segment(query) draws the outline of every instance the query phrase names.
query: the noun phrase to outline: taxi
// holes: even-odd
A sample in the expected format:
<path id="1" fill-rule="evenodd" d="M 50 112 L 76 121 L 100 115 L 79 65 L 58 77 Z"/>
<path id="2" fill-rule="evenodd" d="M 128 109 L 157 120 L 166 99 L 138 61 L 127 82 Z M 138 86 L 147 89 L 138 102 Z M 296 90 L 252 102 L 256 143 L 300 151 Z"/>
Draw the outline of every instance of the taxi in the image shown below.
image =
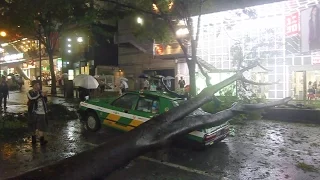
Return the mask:
<path id="1" fill-rule="evenodd" d="M 165 112 L 179 105 L 184 99 L 174 97 L 167 92 L 149 91 L 135 91 L 133 92 L 128 92 L 117 98 L 96 99 L 92 99 L 81 102 L 78 112 L 80 117 L 80 121 L 82 121 L 87 129 L 94 132 L 99 130 L 103 125 L 106 126 L 123 131 L 129 131 L 140 125 L 155 116 Z M 211 145 L 225 139 L 229 133 L 229 122 L 213 127 L 208 127 L 204 129 L 200 129 L 192 132 L 187 135 L 187 138 L 195 142 L 200 143 L 205 146 Z M 203 115 L 205 112 L 199 109 L 189 115 L 202 113 Z"/>

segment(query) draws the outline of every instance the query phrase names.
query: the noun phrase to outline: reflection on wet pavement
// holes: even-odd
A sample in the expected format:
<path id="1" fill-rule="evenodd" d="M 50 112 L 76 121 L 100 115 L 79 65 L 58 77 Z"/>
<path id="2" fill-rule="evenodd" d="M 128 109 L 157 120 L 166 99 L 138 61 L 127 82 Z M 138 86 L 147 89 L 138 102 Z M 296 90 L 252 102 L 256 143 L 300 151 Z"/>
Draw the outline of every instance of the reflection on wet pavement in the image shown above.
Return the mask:
<path id="1" fill-rule="evenodd" d="M 307 168 L 303 169 L 301 167 L 309 165 L 317 170 L 320 169 L 320 153 L 319 149 L 320 145 L 320 135 L 319 126 L 314 125 L 292 124 L 270 121 L 259 120 L 255 121 L 249 121 L 244 124 L 234 125 L 235 131 L 235 136 L 229 138 L 221 143 L 202 151 L 176 147 L 167 148 L 157 151 L 148 153 L 142 157 L 133 161 L 126 167 L 117 171 L 107 178 L 108 180 L 127 179 L 133 180 L 134 179 L 201 179 L 269 179 L 273 180 L 280 179 L 306 180 L 311 179 L 316 179 L 320 176 L 319 172 L 309 172 Z M 78 120 L 70 121 L 50 121 L 50 130 L 48 136 L 49 144 L 44 148 L 37 146 L 31 146 L 29 137 L 22 137 L 11 142 L 0 141 L 0 179 L 21 173 L 43 165 L 49 164 L 74 155 L 80 152 L 93 148 L 109 139 L 122 134 L 107 127 L 96 133 L 88 132 L 84 130 Z"/>

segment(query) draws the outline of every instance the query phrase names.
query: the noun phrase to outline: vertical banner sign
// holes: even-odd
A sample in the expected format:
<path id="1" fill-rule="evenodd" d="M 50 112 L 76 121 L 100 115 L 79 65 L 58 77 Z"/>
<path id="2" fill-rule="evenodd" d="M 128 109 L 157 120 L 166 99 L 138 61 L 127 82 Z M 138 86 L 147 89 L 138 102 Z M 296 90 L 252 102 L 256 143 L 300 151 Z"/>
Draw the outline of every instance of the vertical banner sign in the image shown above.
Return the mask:
<path id="1" fill-rule="evenodd" d="M 299 12 L 295 12 L 297 13 L 294 13 L 290 15 L 286 16 L 285 28 L 286 32 L 286 36 L 294 36 L 299 34 L 300 30 L 300 19 Z"/>
<path id="2" fill-rule="evenodd" d="M 298 12 L 296 12 L 289 15 L 285 16 L 285 42 L 286 56 L 291 55 L 300 54 L 300 42 L 301 38 L 300 33 L 300 13 Z"/>

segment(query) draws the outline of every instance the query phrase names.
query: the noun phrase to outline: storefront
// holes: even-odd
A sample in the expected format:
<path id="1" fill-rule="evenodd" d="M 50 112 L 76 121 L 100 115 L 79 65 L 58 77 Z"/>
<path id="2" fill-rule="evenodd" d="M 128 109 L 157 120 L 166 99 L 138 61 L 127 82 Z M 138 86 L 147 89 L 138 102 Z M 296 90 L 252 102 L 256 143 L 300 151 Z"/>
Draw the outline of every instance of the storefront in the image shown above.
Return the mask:
<path id="1" fill-rule="evenodd" d="M 21 68 L 21 65 L 24 60 L 24 54 L 22 53 L 17 53 L 19 54 L 14 54 L 3 56 L 5 57 L 0 58 L 0 65 L 1 75 L 15 74 L 17 73 L 16 68 Z"/>
<path id="2" fill-rule="evenodd" d="M 40 77 L 40 61 L 38 60 L 27 60 L 29 61 L 24 61 L 22 64 L 22 70 L 31 80 L 36 79 L 39 75 Z M 46 85 L 50 85 L 51 83 L 51 79 L 50 64 L 48 59 L 44 59 L 42 60 L 41 61 L 41 74 L 43 81 L 44 84 Z M 58 80 L 61 75 L 62 62 L 61 58 L 57 58 L 53 59 L 54 66 L 54 70 L 55 76 L 56 76 Z"/>
<path id="3" fill-rule="evenodd" d="M 218 69 L 227 70 L 232 70 L 236 69 L 234 61 L 242 57 L 236 57 L 235 48 L 237 45 L 243 49 L 242 53 L 246 62 L 259 59 L 260 63 L 270 71 L 253 70 L 246 76 L 252 80 L 265 83 L 270 82 L 280 82 L 274 85 L 263 88 L 259 87 L 252 87 L 254 92 L 258 92 L 263 96 L 269 99 L 278 99 L 291 96 L 298 100 L 302 100 L 306 98 L 309 81 L 313 84 L 320 84 L 320 42 L 317 44 L 309 44 L 309 22 L 312 9 L 317 9 L 320 13 L 320 7 L 315 1 L 309 2 L 299 1 L 286 1 L 252 7 L 256 12 L 256 18 L 251 18 L 244 14 L 239 17 L 238 10 L 202 15 L 201 19 L 200 34 L 197 52 L 197 56 Z M 224 75 L 220 77 L 220 82 L 230 75 Z M 269 45 L 260 45 L 267 42 Z M 197 16 L 193 19 L 197 22 Z M 227 28 L 229 24 L 231 28 Z"/>

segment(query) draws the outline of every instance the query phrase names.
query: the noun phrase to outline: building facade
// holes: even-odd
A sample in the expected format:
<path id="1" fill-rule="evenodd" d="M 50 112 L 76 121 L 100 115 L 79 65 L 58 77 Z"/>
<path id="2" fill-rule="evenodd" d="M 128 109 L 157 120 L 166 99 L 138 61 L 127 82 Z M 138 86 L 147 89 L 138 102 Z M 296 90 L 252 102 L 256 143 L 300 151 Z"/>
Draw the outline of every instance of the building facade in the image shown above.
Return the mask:
<path id="1" fill-rule="evenodd" d="M 242 10 L 233 10 L 206 14 L 201 16 L 200 34 L 197 53 L 198 58 L 206 62 L 216 68 L 231 72 L 226 73 L 212 74 L 215 83 L 219 82 L 233 74 L 232 71 L 236 69 L 234 62 L 241 58 L 248 62 L 259 59 L 260 63 L 269 70 L 267 71 L 257 68 L 246 74 L 247 78 L 260 82 L 278 82 L 277 84 L 264 87 L 252 87 L 256 93 L 264 96 L 269 99 L 278 99 L 291 96 L 298 100 L 307 99 L 308 83 L 316 84 L 320 84 L 320 57 L 317 49 L 306 50 L 305 43 L 306 36 L 303 27 L 308 27 L 309 20 L 311 11 L 314 7 L 318 7 L 318 0 L 311 1 L 297 0 L 290 0 L 250 7 L 255 13 L 254 17 L 246 15 Z M 134 79 L 142 73 L 152 70 L 161 72 L 164 69 L 173 69 L 175 74 L 176 81 L 182 76 L 188 79 L 188 70 L 181 51 L 173 44 L 157 46 L 160 45 L 154 42 L 144 43 L 139 42 L 132 34 L 130 26 L 136 26 L 135 16 L 130 18 L 132 19 L 124 21 L 124 25 L 120 24 L 118 30 L 119 34 L 118 38 L 119 50 L 119 66 L 122 68 L 125 75 L 133 78 L 134 89 L 138 86 L 138 81 Z M 200 78 L 197 82 L 197 86 L 203 88 L 204 83 Z M 235 49 L 241 48 L 242 57 L 236 54 Z M 193 17 L 196 25 L 197 17 Z"/>

